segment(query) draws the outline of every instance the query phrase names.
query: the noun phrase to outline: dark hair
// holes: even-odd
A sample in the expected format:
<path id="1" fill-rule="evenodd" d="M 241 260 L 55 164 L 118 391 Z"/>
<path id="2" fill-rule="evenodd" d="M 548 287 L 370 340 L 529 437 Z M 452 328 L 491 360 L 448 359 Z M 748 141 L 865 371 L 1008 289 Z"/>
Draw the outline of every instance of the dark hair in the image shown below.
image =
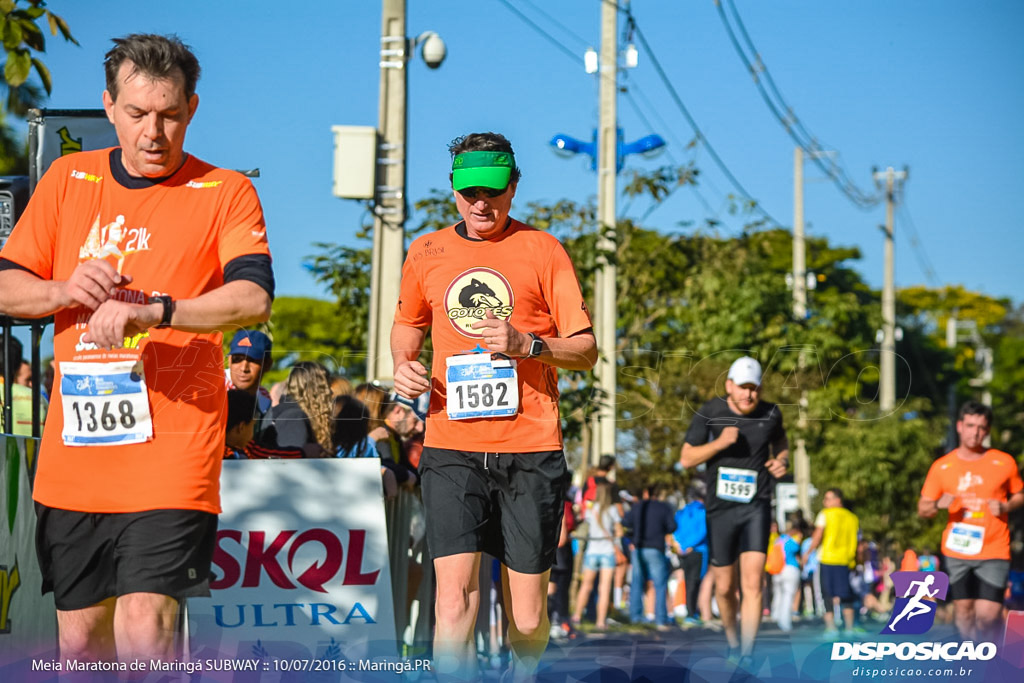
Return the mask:
<path id="1" fill-rule="evenodd" d="M 606 471 L 610 470 L 614 468 L 616 464 L 616 460 L 614 456 L 609 455 L 605 455 L 600 457 L 597 469 Z"/>
<path id="2" fill-rule="evenodd" d="M 967 400 L 961 407 L 958 414 L 958 421 L 962 421 L 966 415 L 980 415 L 985 418 L 987 427 L 991 427 L 993 414 L 991 408 L 975 400 Z"/>
<path id="3" fill-rule="evenodd" d="M 190 99 L 195 93 L 196 84 L 200 76 L 199 62 L 189 47 L 175 35 L 139 34 L 132 34 L 125 37 L 111 39 L 116 46 L 106 53 L 104 62 L 106 81 L 106 88 L 115 102 L 118 94 L 118 76 L 121 65 L 125 62 L 130 62 L 134 65 L 133 74 L 140 73 L 154 80 L 174 78 L 179 69 L 184 79 L 184 89 L 186 97 Z"/>
<path id="4" fill-rule="evenodd" d="M 840 488 L 830 488 L 826 490 L 826 493 L 831 493 L 840 500 L 841 503 L 845 504 L 845 499 L 842 492 Z"/>
<path id="5" fill-rule="evenodd" d="M 23 361 L 23 346 L 21 341 L 12 334 L 10 337 L 10 348 L 8 357 L 5 359 L 3 352 L 4 335 L 0 334 L 0 377 L 3 377 L 6 368 L 10 368 L 12 376 L 17 373 Z"/>
<path id="6" fill-rule="evenodd" d="M 333 420 L 334 444 L 338 452 L 348 451 L 368 436 L 370 417 L 368 408 L 354 396 L 345 394 L 335 397 L 333 404 Z"/>
<path id="7" fill-rule="evenodd" d="M 253 421 L 255 418 L 256 404 L 256 398 L 251 394 L 243 390 L 237 389 L 230 389 L 227 393 L 227 421 L 226 430 L 229 431 L 239 425 Z"/>
<path id="8" fill-rule="evenodd" d="M 495 151 L 506 152 L 514 156 L 514 152 L 510 141 L 501 134 L 490 132 L 484 133 L 472 133 L 468 135 L 458 137 L 451 141 L 448 148 L 452 158 L 461 153 L 473 151 Z M 521 173 L 518 166 L 511 168 L 510 183 L 518 182 L 521 177 Z M 449 173 L 450 183 L 453 179 L 453 174 Z"/>

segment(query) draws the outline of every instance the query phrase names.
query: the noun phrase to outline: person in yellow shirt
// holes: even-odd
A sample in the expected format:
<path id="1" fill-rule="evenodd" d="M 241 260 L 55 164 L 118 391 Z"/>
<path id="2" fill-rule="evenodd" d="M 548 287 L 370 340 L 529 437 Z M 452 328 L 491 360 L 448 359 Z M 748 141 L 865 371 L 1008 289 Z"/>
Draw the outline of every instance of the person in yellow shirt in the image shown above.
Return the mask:
<path id="1" fill-rule="evenodd" d="M 14 379 L 21 374 L 21 366 L 25 364 L 22 359 L 23 349 L 21 341 L 12 335 L 10 339 L 9 362 L 5 363 L 4 354 L 0 350 L 0 415 L 4 411 L 6 368 L 10 367 L 12 402 L 12 425 L 5 424 L 3 418 L 0 418 L 0 433 L 6 433 L 21 436 L 33 436 L 32 397 L 32 388 Z M 48 404 L 44 398 L 40 399 L 40 423 L 45 421 Z M 3 335 L 0 335 L 0 349 L 2 349 Z"/>
<path id="2" fill-rule="evenodd" d="M 839 636 L 834 617 L 834 604 L 840 604 L 847 633 L 854 632 L 854 607 L 855 597 L 850 584 L 850 569 L 855 568 L 859 526 L 858 517 L 845 507 L 842 492 L 837 488 L 830 488 L 824 493 L 823 506 L 817 517 L 809 551 L 805 554 L 805 558 L 820 547 L 819 561 L 821 584 L 826 610 L 824 616 L 826 637 L 834 639 Z"/>

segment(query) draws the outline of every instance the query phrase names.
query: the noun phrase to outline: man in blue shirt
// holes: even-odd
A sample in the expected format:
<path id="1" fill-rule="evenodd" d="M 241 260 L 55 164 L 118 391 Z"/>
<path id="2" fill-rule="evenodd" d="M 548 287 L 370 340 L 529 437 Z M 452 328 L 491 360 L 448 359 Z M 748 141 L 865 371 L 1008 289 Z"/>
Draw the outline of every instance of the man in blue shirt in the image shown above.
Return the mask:
<path id="1" fill-rule="evenodd" d="M 699 479 L 694 479 L 687 492 L 688 504 L 676 512 L 675 519 L 677 527 L 673 537 L 676 547 L 672 549 L 679 554 L 685 583 L 687 615 L 684 623 L 688 625 L 700 625 L 698 598 L 702 580 L 708 568 L 708 557 L 706 512 L 704 502 L 707 486 Z"/>
<path id="2" fill-rule="evenodd" d="M 633 569 L 630 592 L 630 618 L 633 623 L 643 622 L 643 597 L 647 580 L 653 581 L 655 594 L 655 618 L 658 630 L 669 630 L 672 626 L 667 613 L 667 585 L 669 568 L 666 556 L 666 537 L 676 530 L 674 514 L 670 506 L 657 498 L 659 487 L 655 484 L 644 487 L 642 500 L 633 505 L 623 518 L 622 525 L 629 530 L 632 543 L 632 561 Z"/>

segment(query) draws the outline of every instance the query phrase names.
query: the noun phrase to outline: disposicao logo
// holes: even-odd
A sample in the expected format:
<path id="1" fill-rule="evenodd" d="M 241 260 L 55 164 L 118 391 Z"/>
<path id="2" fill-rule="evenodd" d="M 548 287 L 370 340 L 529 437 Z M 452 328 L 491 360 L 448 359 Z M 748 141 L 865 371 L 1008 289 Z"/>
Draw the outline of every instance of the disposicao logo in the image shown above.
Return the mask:
<path id="1" fill-rule="evenodd" d="M 937 600 L 945 600 L 949 586 L 949 578 L 945 573 L 937 571 L 925 572 L 894 572 L 891 576 L 897 598 L 889 621 L 880 635 L 916 635 L 925 633 L 933 626 L 937 608 Z M 893 656 L 900 660 L 935 661 L 986 661 L 995 657 L 997 651 L 995 643 L 986 642 L 978 643 L 968 642 L 841 642 L 833 643 L 831 660 L 878 660 Z"/>
<path id="2" fill-rule="evenodd" d="M 945 573 L 937 571 L 930 572 L 896 572 L 892 574 L 895 595 L 897 596 L 890 619 L 882 634 L 922 634 L 928 631 L 933 625 L 937 608 L 936 600 L 945 600 L 949 585 L 949 578 Z"/>

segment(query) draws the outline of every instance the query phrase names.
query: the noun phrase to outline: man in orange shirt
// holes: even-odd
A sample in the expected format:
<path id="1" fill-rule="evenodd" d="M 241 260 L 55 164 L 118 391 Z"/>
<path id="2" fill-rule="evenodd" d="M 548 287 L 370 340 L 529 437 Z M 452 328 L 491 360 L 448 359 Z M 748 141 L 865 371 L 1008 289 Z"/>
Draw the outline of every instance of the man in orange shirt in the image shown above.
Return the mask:
<path id="1" fill-rule="evenodd" d="M 409 399 L 431 390 L 421 470 L 428 540 L 437 575 L 435 670 L 467 679 L 477 678 L 475 650 L 471 638 L 479 604 L 478 568 L 482 551 L 500 559 L 515 679 L 531 676 L 550 636 L 546 602 L 548 578 L 558 540 L 568 474 L 562 449 L 556 368 L 587 370 L 597 361 L 596 341 L 572 262 L 557 239 L 509 217 L 520 173 L 509 141 L 499 134 L 481 133 L 458 138 L 448 147 L 453 159 L 451 179 L 461 223 L 415 239 L 407 255 L 391 339 L 396 393 Z M 418 360 L 429 328 L 433 344 L 432 371 Z"/>
<path id="2" fill-rule="evenodd" d="M 37 514 L 37 548 L 45 591 L 55 593 L 61 659 L 94 661 L 174 659 L 180 600 L 209 593 L 210 567 L 220 509 L 219 484 L 226 418 L 221 331 L 268 320 L 274 282 L 262 210 L 251 183 L 239 173 L 215 167 L 183 152 L 185 133 L 197 108 L 198 60 L 178 38 L 137 34 L 117 39 L 105 58 L 104 107 L 121 143 L 118 147 L 68 155 L 56 160 L 41 180 L 0 256 L 0 312 L 22 318 L 55 315 L 54 351 L 57 368 L 50 415 L 44 431 L 33 492 Z"/>
<path id="3" fill-rule="evenodd" d="M 934 517 L 939 509 L 948 509 L 948 523 L 943 533 L 942 548 L 950 581 L 950 593 L 954 603 L 955 621 L 962 638 L 982 642 L 998 642 L 1002 604 L 1010 566 L 1010 538 L 1008 524 L 1008 513 L 1024 504 L 1024 485 L 1013 456 L 983 445 L 991 429 L 992 410 L 976 401 L 968 401 L 961 407 L 956 427 L 960 440 L 959 448 L 935 461 L 928 472 L 918 504 L 918 515 L 927 518 Z"/>

